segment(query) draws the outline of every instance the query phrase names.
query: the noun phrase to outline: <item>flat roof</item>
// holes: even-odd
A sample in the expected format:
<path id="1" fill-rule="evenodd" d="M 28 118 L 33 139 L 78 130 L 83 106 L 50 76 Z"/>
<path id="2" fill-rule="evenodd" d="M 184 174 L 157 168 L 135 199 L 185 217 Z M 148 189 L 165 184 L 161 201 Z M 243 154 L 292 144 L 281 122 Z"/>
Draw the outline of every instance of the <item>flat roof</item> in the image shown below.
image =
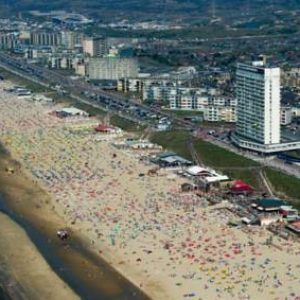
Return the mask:
<path id="1" fill-rule="evenodd" d="M 176 156 L 176 153 L 172 152 L 164 152 L 157 155 L 159 156 L 157 157 L 161 158 L 165 158 L 171 156 Z"/>
<path id="2" fill-rule="evenodd" d="M 168 156 L 160 159 L 160 160 L 165 162 L 172 163 L 177 161 L 183 163 L 191 163 L 191 162 L 179 156 L 175 155 L 171 156 Z"/>
<path id="3" fill-rule="evenodd" d="M 62 112 L 70 114 L 87 114 L 86 112 L 77 108 L 73 107 L 66 107 L 68 108 L 64 108 L 56 110 L 56 112 Z"/>
<path id="4" fill-rule="evenodd" d="M 300 141 L 300 131 L 294 131 L 288 128 L 281 128 L 281 141 L 284 142 L 289 142 Z"/>
<path id="5" fill-rule="evenodd" d="M 210 172 L 209 170 L 199 166 L 195 165 L 196 166 L 192 166 L 187 169 L 187 170 L 185 171 L 191 175 L 195 175 L 194 176 L 202 172 Z"/>
<path id="6" fill-rule="evenodd" d="M 278 199 L 266 198 L 268 199 L 260 199 L 255 201 L 258 207 L 263 207 L 264 209 L 279 208 L 282 206 L 286 205 L 287 203 L 286 201 Z"/>
<path id="7" fill-rule="evenodd" d="M 213 176 L 205 177 L 205 179 L 208 183 L 212 183 L 216 182 L 225 181 L 229 180 L 229 177 L 225 175 L 219 175 L 217 176 Z"/>

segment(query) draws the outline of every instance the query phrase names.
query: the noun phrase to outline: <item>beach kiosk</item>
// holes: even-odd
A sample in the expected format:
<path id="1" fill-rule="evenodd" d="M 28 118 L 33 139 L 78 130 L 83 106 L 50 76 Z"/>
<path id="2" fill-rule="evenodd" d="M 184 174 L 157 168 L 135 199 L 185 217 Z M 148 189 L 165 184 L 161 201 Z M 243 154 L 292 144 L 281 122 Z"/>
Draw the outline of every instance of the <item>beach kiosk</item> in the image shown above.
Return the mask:
<path id="1" fill-rule="evenodd" d="M 300 234 L 300 220 L 296 220 L 298 221 L 295 221 L 291 224 L 287 226 L 287 228 L 294 232 L 298 234 Z"/>
<path id="2" fill-rule="evenodd" d="M 237 195 L 248 195 L 253 194 L 254 190 L 252 187 L 245 182 L 241 180 L 236 180 L 231 184 L 230 189 L 230 194 Z"/>
<path id="3" fill-rule="evenodd" d="M 292 206 L 281 206 L 279 210 L 279 214 L 285 219 L 288 221 L 294 221 L 299 218 L 298 214 L 298 210 L 293 208 Z"/>
<path id="4" fill-rule="evenodd" d="M 266 198 L 263 199 L 259 199 L 254 201 L 251 206 L 262 212 L 279 212 L 280 208 L 287 205 L 287 202 L 283 200 L 278 199 Z"/>

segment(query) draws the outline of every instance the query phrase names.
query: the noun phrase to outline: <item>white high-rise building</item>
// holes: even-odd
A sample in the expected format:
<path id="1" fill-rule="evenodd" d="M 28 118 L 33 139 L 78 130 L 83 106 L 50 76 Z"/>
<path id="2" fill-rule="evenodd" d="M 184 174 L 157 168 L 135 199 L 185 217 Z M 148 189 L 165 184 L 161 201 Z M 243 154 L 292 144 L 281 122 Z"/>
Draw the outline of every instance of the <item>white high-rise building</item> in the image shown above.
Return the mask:
<path id="1" fill-rule="evenodd" d="M 280 143 L 280 68 L 266 68 L 262 62 L 253 62 L 253 65 L 243 64 L 238 64 L 236 76 L 237 86 L 237 100 L 238 98 L 237 114 L 236 135 L 242 139 L 248 140 L 260 144 L 267 145 Z"/>
<path id="2" fill-rule="evenodd" d="M 234 143 L 242 148 L 248 149 L 266 154 L 292 150 L 300 149 L 300 141 L 285 137 L 281 139 L 280 125 L 281 121 L 280 106 L 280 68 L 274 68 L 266 67 L 263 62 L 253 62 L 252 65 L 244 64 L 238 64 L 236 76 L 236 80 L 237 86 L 236 90 L 237 94 L 237 117 L 236 130 L 232 137 Z"/>

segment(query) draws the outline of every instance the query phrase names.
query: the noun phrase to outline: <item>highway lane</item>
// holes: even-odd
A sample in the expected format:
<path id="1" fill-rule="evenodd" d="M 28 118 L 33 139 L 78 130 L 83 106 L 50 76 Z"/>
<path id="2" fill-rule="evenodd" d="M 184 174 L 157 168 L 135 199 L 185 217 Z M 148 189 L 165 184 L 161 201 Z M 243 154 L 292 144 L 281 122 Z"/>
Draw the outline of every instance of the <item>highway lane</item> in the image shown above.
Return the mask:
<path id="1" fill-rule="evenodd" d="M 13 57 L 0 51 L 0 65 L 14 71 L 19 75 L 25 77 L 25 78 L 50 87 L 55 90 L 54 86 L 60 86 L 62 90 L 66 91 L 69 95 L 79 101 L 92 104 L 105 110 L 112 111 L 120 115 L 124 118 L 136 121 L 141 124 L 149 126 L 159 119 L 164 118 L 171 120 L 176 124 L 187 128 L 191 128 L 194 126 L 191 122 L 178 118 L 171 117 L 167 112 L 161 112 L 160 108 L 152 107 L 143 104 L 137 103 L 123 96 L 105 91 L 89 83 L 82 79 L 73 80 L 66 76 L 62 75 L 57 72 L 39 66 L 27 64 L 22 58 L 17 57 Z M 154 115 L 157 118 L 150 118 Z"/>
<path id="2" fill-rule="evenodd" d="M 78 82 L 71 82 L 63 76 L 52 71 L 44 70 L 39 71 L 40 67 L 35 68 L 35 74 L 31 74 L 30 70 L 32 69 L 31 65 L 28 72 L 27 66 L 13 59 L 5 59 L 0 56 L 0 66 L 26 79 L 42 85 L 56 91 L 58 90 L 53 87 L 56 85 L 63 85 L 69 89 L 65 89 L 71 98 L 75 99 L 78 101 L 88 104 L 106 111 L 112 112 L 127 119 L 138 123 L 147 125 L 149 123 L 145 119 L 138 116 L 130 111 L 126 115 L 124 108 L 126 104 L 122 101 L 118 99 L 113 98 L 109 95 L 101 93 L 93 87 L 88 86 L 85 84 L 78 84 Z M 92 96 L 87 97 L 82 93 L 87 93 L 90 95 L 94 94 L 93 98 Z"/>
<path id="3" fill-rule="evenodd" d="M 158 119 L 165 118 L 172 121 L 173 125 L 178 125 L 182 128 L 190 130 L 194 130 L 196 125 L 191 122 L 179 118 L 173 117 L 169 113 L 161 112 L 160 108 L 156 108 L 137 103 L 127 98 L 120 95 L 116 95 L 102 90 L 81 79 L 77 80 L 73 80 L 52 70 L 33 65 L 29 65 L 22 59 L 11 56 L 0 51 L 0 65 L 12 72 L 27 79 L 51 88 L 55 90 L 54 85 L 60 85 L 74 99 L 83 103 L 88 104 L 101 109 L 118 115 L 124 118 L 145 126 L 150 127 L 156 123 Z M 262 160 L 256 156 L 248 152 L 241 149 L 237 149 L 233 146 L 211 138 L 207 141 L 225 149 L 251 159 L 280 171 L 286 174 L 300 178 L 300 169 L 298 166 L 288 165 L 281 161 L 277 160 Z M 150 118 L 155 114 L 156 118 Z"/>

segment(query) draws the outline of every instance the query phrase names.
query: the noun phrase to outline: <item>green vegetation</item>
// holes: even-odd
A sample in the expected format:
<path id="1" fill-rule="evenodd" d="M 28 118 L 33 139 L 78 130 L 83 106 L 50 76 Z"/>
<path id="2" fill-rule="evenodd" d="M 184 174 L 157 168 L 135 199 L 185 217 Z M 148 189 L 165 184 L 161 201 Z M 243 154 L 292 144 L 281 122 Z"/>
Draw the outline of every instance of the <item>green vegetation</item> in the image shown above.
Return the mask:
<path id="1" fill-rule="evenodd" d="M 59 97 L 57 102 L 60 102 L 67 103 L 79 109 L 81 109 L 85 111 L 91 115 L 91 116 L 95 116 L 100 119 L 103 119 L 108 113 L 100 108 L 78 101 L 69 97 Z M 112 114 L 111 118 L 110 116 L 110 121 L 112 125 L 119 127 L 126 131 L 137 132 L 143 129 L 144 128 L 138 125 L 138 124 L 134 122 L 114 114 Z"/>
<path id="2" fill-rule="evenodd" d="M 206 165 L 216 168 L 216 169 L 221 168 L 223 169 L 235 167 L 253 167 L 258 166 L 258 163 L 229 151 L 202 140 L 195 140 L 194 146 L 198 153 L 200 158 Z M 179 131 L 173 131 L 159 132 L 155 133 L 152 137 L 153 142 L 160 144 L 164 147 L 174 151 L 188 159 L 191 159 L 191 155 L 189 150 L 187 146 L 190 138 L 190 134 L 186 131 L 181 130 Z"/>
<path id="3" fill-rule="evenodd" d="M 208 142 L 198 139 L 195 143 L 195 147 L 200 156 L 204 163 L 217 169 L 220 168 L 245 167 L 255 167 L 260 165 L 256 162 L 244 157 L 212 144 Z"/>
<path id="4" fill-rule="evenodd" d="M 100 108 L 92 106 L 92 105 L 84 103 L 69 97 L 65 96 L 54 95 L 54 96 L 55 97 L 51 96 L 57 103 L 65 103 L 67 104 L 83 110 L 90 114 L 91 116 L 95 116 L 100 119 L 103 119 L 108 113 Z M 119 127 L 126 131 L 137 132 L 138 132 L 144 129 L 144 128 L 140 126 L 136 123 L 132 121 L 126 119 L 120 116 L 113 114 L 110 118 L 110 122 L 115 126 Z"/>
<path id="5" fill-rule="evenodd" d="M 23 86 L 32 91 L 36 93 L 49 92 L 50 90 L 50 89 L 39 84 L 31 81 L 19 76 L 12 73 L 2 68 L 0 68 L 0 76 L 1 74 L 4 78 L 4 79 L 13 81 L 15 84 Z"/>
<path id="6" fill-rule="evenodd" d="M 231 29 L 226 29 L 220 26 L 207 26 L 197 27 L 185 29 L 178 29 L 155 31 L 157 30 L 126 30 L 106 28 L 102 28 L 95 26 L 91 26 L 86 29 L 85 34 L 98 34 L 111 37 L 142 38 L 174 39 L 195 39 L 208 38 L 215 37 L 213 38 L 236 37 L 246 36 L 263 35 L 268 32 L 258 29 L 255 30 L 251 29 L 242 29 L 237 30 Z"/>
<path id="7" fill-rule="evenodd" d="M 259 177 L 256 170 L 246 168 L 259 166 L 259 164 L 249 159 L 226 150 L 203 140 L 195 140 L 194 146 L 204 164 L 220 170 L 232 178 L 241 179 L 252 185 L 255 189 L 260 189 L 261 185 Z M 24 79 L 5 70 L 0 69 L 0 73 L 7 79 L 11 80 L 17 84 L 25 86 L 35 92 L 47 92 L 47 95 L 53 98 L 58 103 L 67 103 L 85 111 L 92 115 L 103 118 L 107 113 L 103 110 L 78 101 L 66 96 L 61 96 L 40 85 Z M 300 202 L 297 200 L 300 195 L 300 180 L 295 177 L 287 175 L 267 167 L 266 172 L 267 177 L 277 193 L 279 193 L 290 198 L 293 205 L 300 210 Z M 151 141 L 160 144 L 166 149 L 171 150 L 188 159 L 192 159 L 190 151 L 188 147 L 188 142 L 191 134 L 187 131 L 181 130 L 164 132 L 157 132 L 152 135 Z M 127 131 L 140 133 L 146 128 L 134 122 L 123 118 L 117 115 L 111 116 L 111 123 Z M 185 116 L 184 112 L 180 111 L 177 116 Z M 236 167 L 246 169 L 232 169 Z"/>
<path id="8" fill-rule="evenodd" d="M 151 140 L 153 142 L 161 145 L 165 148 L 173 151 L 186 158 L 190 160 L 192 159 L 191 154 L 187 146 L 189 138 L 189 133 L 186 131 L 180 130 L 182 131 L 175 131 L 157 132 L 152 135 Z"/>
<path id="9" fill-rule="evenodd" d="M 113 115 L 111 118 L 111 123 L 116 126 L 121 128 L 126 131 L 134 132 L 138 133 L 142 132 L 145 128 L 145 127 L 140 125 L 135 122 L 124 118 L 117 115 Z"/>
<path id="10" fill-rule="evenodd" d="M 218 169 L 227 175 L 234 179 L 241 179 L 248 183 L 258 190 L 262 188 L 260 177 L 259 177 L 256 169 L 246 169 L 260 165 L 256 162 L 231 152 L 202 140 L 196 140 L 194 144 L 200 158 L 205 165 Z M 291 203 L 300 209 L 300 202 L 296 201 L 300 195 L 300 180 L 292 176 L 287 175 L 269 168 L 266 169 L 266 174 L 270 182 L 278 194 L 282 194 L 282 197 L 287 197 L 291 199 Z M 165 148 L 171 150 L 188 159 L 192 159 L 191 154 L 188 148 L 189 132 L 180 130 L 182 131 L 178 131 L 160 132 L 153 134 L 151 140 L 156 143 L 160 144 Z M 246 168 L 244 169 L 233 169 L 238 168 Z"/>
<path id="11" fill-rule="evenodd" d="M 100 118 L 104 117 L 107 113 L 103 110 L 99 108 L 79 101 L 72 98 L 68 96 L 63 96 L 59 95 L 56 93 L 48 93 L 49 97 L 53 98 L 56 103 L 64 103 L 73 106 L 77 108 L 85 111 L 88 113 L 92 116 L 96 116 L 96 117 Z"/>
<path id="12" fill-rule="evenodd" d="M 263 190 L 264 190 L 264 188 L 261 182 L 261 180 L 259 176 L 258 175 L 258 171 L 256 170 L 246 170 L 248 169 L 242 170 L 234 170 L 226 169 L 222 172 L 228 176 L 233 179 L 240 179 L 244 181 L 249 184 L 258 191 Z"/>
<path id="13" fill-rule="evenodd" d="M 269 180 L 273 187 L 277 192 L 287 196 L 292 199 L 292 203 L 299 209 L 300 209 L 300 204 L 299 200 L 300 194 L 300 180 L 293 176 L 287 175 L 275 170 L 271 169 L 272 168 L 267 168 L 266 170 L 266 174 Z"/>
<path id="14" fill-rule="evenodd" d="M 257 173 L 255 170 L 242 170 L 230 169 L 233 167 L 245 167 L 245 168 L 258 166 L 258 164 L 252 160 L 248 159 L 202 140 L 196 140 L 194 144 L 196 150 L 200 158 L 205 165 L 212 167 L 218 170 L 234 179 L 241 179 L 248 183 L 257 189 L 261 188 Z M 171 131 L 167 132 L 159 132 L 154 134 L 151 139 L 152 141 L 162 145 L 165 148 L 173 151 L 186 158 L 191 160 L 192 158 L 190 151 L 188 148 L 188 141 L 191 135 L 186 131 Z"/>
<path id="15" fill-rule="evenodd" d="M 203 116 L 203 112 L 199 111 L 195 111 L 189 110 L 191 111 L 185 110 L 175 110 L 165 109 L 163 110 L 171 115 L 173 115 L 179 117 L 190 117 L 197 116 L 201 117 Z"/>

